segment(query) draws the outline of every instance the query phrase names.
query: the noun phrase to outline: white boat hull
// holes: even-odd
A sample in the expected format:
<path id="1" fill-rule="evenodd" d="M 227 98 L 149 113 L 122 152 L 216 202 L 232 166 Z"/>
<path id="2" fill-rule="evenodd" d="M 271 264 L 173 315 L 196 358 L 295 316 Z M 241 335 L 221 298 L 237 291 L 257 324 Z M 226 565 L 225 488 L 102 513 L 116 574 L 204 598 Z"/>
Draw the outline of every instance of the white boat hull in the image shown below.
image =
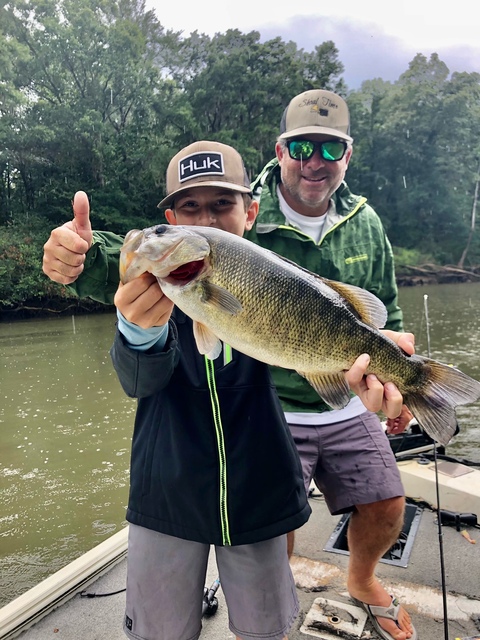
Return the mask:
<path id="1" fill-rule="evenodd" d="M 480 470 L 460 463 L 438 460 L 439 501 L 441 510 L 446 510 L 458 513 L 471 513 L 476 515 L 478 521 L 480 521 Z M 433 462 L 420 462 L 421 458 L 402 461 L 400 457 L 397 462 L 407 497 L 425 502 L 437 509 L 437 498 L 435 466 Z"/>

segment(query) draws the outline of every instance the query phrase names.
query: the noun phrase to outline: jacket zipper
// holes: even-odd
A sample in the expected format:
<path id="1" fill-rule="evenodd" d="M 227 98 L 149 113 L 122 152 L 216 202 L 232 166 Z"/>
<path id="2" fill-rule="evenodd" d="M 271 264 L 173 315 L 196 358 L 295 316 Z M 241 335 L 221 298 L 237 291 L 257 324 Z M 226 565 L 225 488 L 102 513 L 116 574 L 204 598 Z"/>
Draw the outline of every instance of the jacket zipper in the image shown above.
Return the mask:
<path id="1" fill-rule="evenodd" d="M 367 200 L 366 198 L 361 198 L 357 204 L 352 211 L 341 220 L 332 226 L 319 241 L 318 245 L 320 245 L 326 237 L 328 235 L 334 230 L 354 215 L 356 214 L 359 209 Z"/>
<path id="2" fill-rule="evenodd" d="M 223 545 L 227 546 L 231 545 L 228 517 L 227 492 L 226 457 L 225 446 L 219 401 L 216 389 L 214 367 L 213 361 L 205 355 L 205 362 L 207 378 L 209 388 L 212 407 L 212 412 L 216 436 L 218 452 L 219 462 L 220 481 L 219 486 L 219 501 L 222 541 Z"/>

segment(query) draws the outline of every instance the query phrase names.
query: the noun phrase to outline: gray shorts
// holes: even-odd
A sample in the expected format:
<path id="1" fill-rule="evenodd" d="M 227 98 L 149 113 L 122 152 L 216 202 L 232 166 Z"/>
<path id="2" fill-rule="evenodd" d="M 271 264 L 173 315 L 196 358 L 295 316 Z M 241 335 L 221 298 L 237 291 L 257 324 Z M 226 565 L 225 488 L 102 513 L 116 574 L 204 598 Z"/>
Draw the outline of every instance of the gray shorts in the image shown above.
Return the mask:
<path id="1" fill-rule="evenodd" d="M 312 426 L 290 424 L 289 426 L 300 456 L 307 494 L 312 479 L 323 494 L 330 512 L 335 515 L 353 510 L 355 505 L 366 504 L 405 495 L 395 457 L 377 415 L 366 411 L 361 415 L 345 421 L 329 425 Z"/>
<path id="2" fill-rule="evenodd" d="M 127 590 L 124 632 L 132 640 L 196 640 L 201 633 L 202 604 L 210 545 L 180 539 L 130 524 L 127 560 Z M 215 546 L 216 559 L 221 585 L 228 609 L 230 630 L 242 639 L 266 638 L 280 640 L 285 636 L 298 613 L 298 602 L 294 580 L 288 563 L 286 535 L 253 544 L 227 547 Z"/>

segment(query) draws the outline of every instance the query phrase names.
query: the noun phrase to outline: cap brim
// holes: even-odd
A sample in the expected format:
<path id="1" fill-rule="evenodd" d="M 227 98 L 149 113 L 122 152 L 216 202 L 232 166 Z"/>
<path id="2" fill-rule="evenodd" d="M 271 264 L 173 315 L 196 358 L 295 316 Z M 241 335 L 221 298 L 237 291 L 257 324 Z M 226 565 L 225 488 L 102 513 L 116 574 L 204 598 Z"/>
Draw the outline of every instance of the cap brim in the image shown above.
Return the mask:
<path id="1" fill-rule="evenodd" d="M 297 128 L 284 133 L 279 136 L 280 139 L 289 139 L 307 135 L 327 135 L 352 143 L 354 138 L 336 129 L 318 126 L 307 126 L 305 127 Z"/>
<path id="2" fill-rule="evenodd" d="M 222 181 L 209 181 L 207 182 L 196 182 L 188 184 L 173 192 L 160 201 L 157 207 L 160 208 L 167 207 L 171 205 L 176 197 L 183 192 L 194 188 L 209 187 L 217 187 L 248 194 L 252 193 L 251 188 L 233 183 Z"/>

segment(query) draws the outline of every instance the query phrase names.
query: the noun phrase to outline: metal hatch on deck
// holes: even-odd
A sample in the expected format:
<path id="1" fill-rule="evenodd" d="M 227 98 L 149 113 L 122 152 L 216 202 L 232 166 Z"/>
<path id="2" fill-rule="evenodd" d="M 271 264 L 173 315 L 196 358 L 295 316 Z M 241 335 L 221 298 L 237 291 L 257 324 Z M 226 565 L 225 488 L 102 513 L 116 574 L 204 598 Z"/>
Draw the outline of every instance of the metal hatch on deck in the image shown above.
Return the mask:
<path id="1" fill-rule="evenodd" d="M 346 603 L 317 597 L 314 601 L 300 629 L 302 633 L 319 638 L 323 640 L 334 640 L 342 637 L 354 640 L 358 638 L 360 640 L 371 637 L 369 632 L 367 636 L 363 633 L 367 618 L 367 614 L 361 609 Z"/>
<path id="2" fill-rule="evenodd" d="M 405 510 L 404 524 L 399 537 L 396 542 L 379 561 L 384 563 L 403 567 L 407 567 L 415 536 L 417 532 L 422 512 L 422 509 L 414 505 L 407 504 Z M 339 520 L 326 545 L 324 551 L 342 554 L 349 555 L 347 539 L 347 529 L 351 513 L 343 515 L 341 519 Z"/>

